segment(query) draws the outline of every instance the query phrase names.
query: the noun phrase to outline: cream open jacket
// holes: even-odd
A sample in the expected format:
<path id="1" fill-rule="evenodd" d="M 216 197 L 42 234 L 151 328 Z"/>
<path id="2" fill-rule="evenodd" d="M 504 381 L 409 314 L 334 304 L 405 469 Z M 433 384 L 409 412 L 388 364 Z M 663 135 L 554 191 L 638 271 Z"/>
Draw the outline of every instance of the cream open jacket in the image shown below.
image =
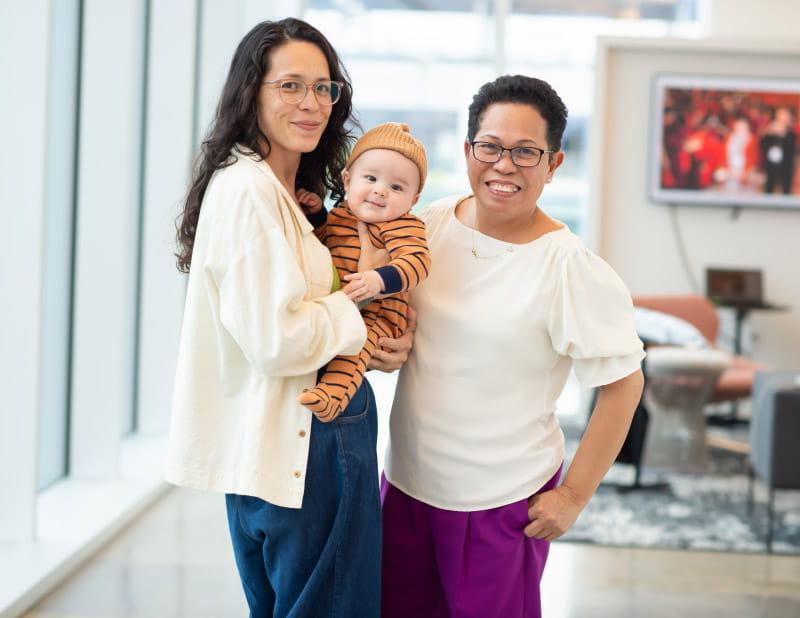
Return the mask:
<path id="1" fill-rule="evenodd" d="M 313 228 L 266 163 L 233 151 L 236 163 L 214 173 L 204 197 L 194 245 L 178 359 L 165 478 L 172 483 L 202 489 L 256 496 L 279 506 L 298 508 L 302 505 L 312 415 L 296 401 L 299 392 L 315 384 L 317 369 L 339 354 L 356 355 L 364 344 L 367 330 L 356 306 L 341 292 L 330 294 L 333 270 L 330 255 L 313 233 Z"/>

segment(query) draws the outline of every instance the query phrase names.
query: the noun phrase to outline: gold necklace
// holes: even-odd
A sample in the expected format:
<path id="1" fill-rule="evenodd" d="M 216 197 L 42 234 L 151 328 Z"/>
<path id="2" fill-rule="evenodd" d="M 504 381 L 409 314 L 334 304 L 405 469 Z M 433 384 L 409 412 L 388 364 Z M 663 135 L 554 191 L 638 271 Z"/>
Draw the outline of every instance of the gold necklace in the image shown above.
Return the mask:
<path id="1" fill-rule="evenodd" d="M 514 253 L 514 243 L 507 243 L 507 246 L 505 250 L 497 254 L 485 256 L 479 255 L 476 249 L 476 234 L 475 234 L 478 223 L 477 222 L 477 212 L 475 212 L 473 221 L 472 234 L 472 246 L 471 253 L 475 259 L 493 259 L 504 255 Z M 534 209 L 534 210 L 531 216 L 532 221 L 538 207 Z M 477 210 L 477 205 L 475 207 Z"/>
<path id="2" fill-rule="evenodd" d="M 509 254 L 514 252 L 514 245 L 509 243 L 505 250 L 500 253 L 493 255 L 487 255 L 485 256 L 479 255 L 476 249 L 475 234 L 475 230 L 473 227 L 472 232 L 472 246 L 471 253 L 475 259 L 491 259 L 499 257 L 503 255 Z"/>

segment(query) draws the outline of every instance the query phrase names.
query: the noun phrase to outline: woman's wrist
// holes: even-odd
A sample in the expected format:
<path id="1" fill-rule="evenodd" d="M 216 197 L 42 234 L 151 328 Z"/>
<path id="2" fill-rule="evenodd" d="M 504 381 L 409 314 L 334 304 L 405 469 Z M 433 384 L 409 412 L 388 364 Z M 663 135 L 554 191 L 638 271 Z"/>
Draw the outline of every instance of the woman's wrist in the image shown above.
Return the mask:
<path id="1" fill-rule="evenodd" d="M 577 505 L 582 509 L 587 505 L 597 488 L 591 488 L 575 486 L 571 485 L 566 478 L 564 482 L 561 486 L 562 491 Z"/>

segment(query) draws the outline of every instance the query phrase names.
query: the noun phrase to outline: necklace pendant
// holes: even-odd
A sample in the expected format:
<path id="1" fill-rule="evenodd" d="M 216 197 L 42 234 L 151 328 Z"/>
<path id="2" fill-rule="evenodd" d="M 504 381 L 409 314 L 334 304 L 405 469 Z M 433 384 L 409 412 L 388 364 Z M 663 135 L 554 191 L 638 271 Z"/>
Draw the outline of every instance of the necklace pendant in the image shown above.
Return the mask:
<path id="1" fill-rule="evenodd" d="M 472 254 L 475 259 L 479 258 L 478 257 L 476 250 L 473 248 L 471 251 Z"/>

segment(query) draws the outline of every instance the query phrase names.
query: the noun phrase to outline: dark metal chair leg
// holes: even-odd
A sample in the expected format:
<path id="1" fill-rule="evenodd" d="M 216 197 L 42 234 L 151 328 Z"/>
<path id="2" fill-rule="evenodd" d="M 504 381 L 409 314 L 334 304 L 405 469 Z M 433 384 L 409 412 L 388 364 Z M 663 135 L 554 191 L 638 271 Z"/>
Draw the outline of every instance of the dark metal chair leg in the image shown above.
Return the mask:
<path id="1" fill-rule="evenodd" d="M 732 424 L 736 424 L 738 419 L 738 407 L 739 403 L 737 399 L 731 402 L 728 414 L 728 421 Z"/>
<path id="2" fill-rule="evenodd" d="M 770 487 L 769 489 L 768 506 L 768 516 L 766 545 L 768 554 L 772 552 L 774 509 L 774 488 Z"/>
<path id="3" fill-rule="evenodd" d="M 738 425 L 744 425 L 749 424 L 749 420 L 738 416 L 738 410 L 739 404 L 738 400 L 734 400 L 729 403 L 727 412 L 711 414 L 706 417 L 706 421 L 709 426 L 719 426 L 728 427 Z"/>

